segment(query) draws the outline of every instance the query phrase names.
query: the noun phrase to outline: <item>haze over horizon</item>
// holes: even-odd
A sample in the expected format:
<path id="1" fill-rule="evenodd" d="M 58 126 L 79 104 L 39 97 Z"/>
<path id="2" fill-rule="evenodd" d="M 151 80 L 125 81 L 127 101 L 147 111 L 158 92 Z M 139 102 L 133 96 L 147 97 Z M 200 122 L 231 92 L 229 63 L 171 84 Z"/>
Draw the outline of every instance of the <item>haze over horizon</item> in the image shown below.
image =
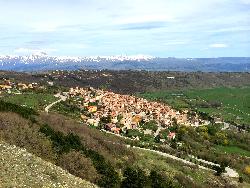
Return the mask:
<path id="1" fill-rule="evenodd" d="M 51 56 L 77 56 L 130 55 L 143 54 L 161 57 L 250 57 L 250 0 L 211 0 L 207 1 L 197 0 L 117 0 L 93 0 L 91 1 L 83 0 L 0 0 L 0 54 L 23 55 L 44 52 Z"/>

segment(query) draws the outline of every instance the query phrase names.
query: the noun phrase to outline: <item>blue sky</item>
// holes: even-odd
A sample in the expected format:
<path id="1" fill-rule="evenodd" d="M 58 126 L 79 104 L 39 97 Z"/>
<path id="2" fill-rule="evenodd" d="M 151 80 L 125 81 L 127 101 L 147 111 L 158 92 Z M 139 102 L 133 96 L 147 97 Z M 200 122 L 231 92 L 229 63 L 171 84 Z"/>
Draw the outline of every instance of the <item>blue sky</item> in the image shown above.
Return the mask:
<path id="1" fill-rule="evenodd" d="M 50 55 L 86 56 L 99 55 L 130 55 L 143 54 L 161 57 L 189 57 L 250 56 L 250 0 L 0 0 L 0 54 L 12 54 L 19 55 L 30 54 L 42 51 Z"/>

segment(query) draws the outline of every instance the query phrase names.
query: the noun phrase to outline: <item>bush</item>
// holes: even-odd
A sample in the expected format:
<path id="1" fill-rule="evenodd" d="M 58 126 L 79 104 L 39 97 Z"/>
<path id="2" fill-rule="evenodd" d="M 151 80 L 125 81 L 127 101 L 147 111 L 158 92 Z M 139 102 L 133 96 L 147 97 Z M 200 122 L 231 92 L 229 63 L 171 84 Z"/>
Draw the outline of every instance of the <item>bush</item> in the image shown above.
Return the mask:
<path id="1" fill-rule="evenodd" d="M 142 127 L 144 130 L 148 129 L 154 131 L 155 132 L 158 128 L 157 123 L 154 121 L 150 121 L 145 123 L 142 125 Z"/>
<path id="2" fill-rule="evenodd" d="M 51 142 L 44 134 L 40 133 L 38 128 L 34 125 L 29 125 L 29 122 L 15 114 L 4 113 L 6 114 L 0 114 L 0 135 L 4 140 L 10 144 L 18 146 L 27 149 L 27 151 L 36 155 L 46 160 L 53 161 L 55 160 L 56 156 Z"/>
<path id="3" fill-rule="evenodd" d="M 18 114 L 27 119 L 35 120 L 32 117 L 32 115 L 37 115 L 37 112 L 34 110 L 30 108 L 21 106 L 7 102 L 0 100 L 0 111 L 5 112 L 13 112 Z"/>
<path id="4" fill-rule="evenodd" d="M 242 183 L 243 183 L 244 179 L 243 181 L 243 177 L 240 176 L 239 178 L 239 182 Z"/>
<path id="5" fill-rule="evenodd" d="M 191 179 L 180 173 L 178 174 L 176 174 L 174 178 L 178 181 L 178 183 L 182 185 L 182 186 L 179 187 L 191 188 L 198 187 Z"/>
<path id="6" fill-rule="evenodd" d="M 79 152 L 75 151 L 71 151 L 68 153 L 62 154 L 57 162 L 57 164 L 66 170 L 68 170 L 70 173 L 75 175 L 83 179 L 85 179 L 91 182 L 96 183 L 99 178 L 99 176 L 90 159 L 85 157 L 84 155 Z"/>
<path id="7" fill-rule="evenodd" d="M 139 130 L 133 129 L 129 129 L 128 131 L 127 129 L 126 136 L 131 138 L 132 137 L 138 137 L 136 136 L 141 137 L 143 135 Z"/>
<path id="8" fill-rule="evenodd" d="M 58 131 L 54 131 L 51 127 L 47 125 L 43 125 L 40 129 L 40 131 L 50 138 L 56 150 L 59 154 L 63 154 L 67 153 L 71 150 L 74 149 L 74 150 L 82 152 L 85 156 L 91 159 L 94 166 L 98 173 L 102 175 L 102 176 L 98 182 L 98 184 L 102 187 L 113 187 L 119 184 L 120 179 L 119 178 L 118 174 L 110 163 L 106 161 L 104 157 L 97 152 L 87 148 L 83 145 L 82 144 L 79 136 L 72 133 L 67 134 L 69 135 L 64 135 L 63 133 Z"/>
<path id="9" fill-rule="evenodd" d="M 121 186 L 123 188 L 142 188 L 146 186 L 147 181 L 147 177 L 141 169 L 136 169 L 129 167 L 128 167 L 124 170 L 124 174 L 123 175 L 125 179 L 122 181 Z"/>
<path id="10" fill-rule="evenodd" d="M 171 181 L 167 180 L 167 178 L 157 172 L 153 170 L 153 172 L 152 170 L 149 177 L 150 181 L 150 187 L 155 188 L 169 188 L 174 187 Z"/>
<path id="11" fill-rule="evenodd" d="M 213 166 L 212 168 L 216 171 L 215 175 L 218 176 L 220 176 L 224 171 L 225 173 L 225 167 L 223 166 Z"/>
<path id="12" fill-rule="evenodd" d="M 246 175 L 247 174 L 249 177 L 250 175 L 250 166 L 246 166 L 244 171 Z"/>

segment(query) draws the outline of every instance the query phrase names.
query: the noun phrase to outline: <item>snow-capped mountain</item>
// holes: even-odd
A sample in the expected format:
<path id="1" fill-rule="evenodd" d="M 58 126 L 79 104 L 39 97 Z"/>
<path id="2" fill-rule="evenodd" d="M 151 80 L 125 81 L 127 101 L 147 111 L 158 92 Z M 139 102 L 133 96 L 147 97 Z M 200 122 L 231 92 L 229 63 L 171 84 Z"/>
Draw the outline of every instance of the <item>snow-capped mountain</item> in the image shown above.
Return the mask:
<path id="1" fill-rule="evenodd" d="M 81 57 L 59 56 L 49 56 L 43 52 L 39 52 L 31 55 L 23 56 L 0 55 L 0 69 L 4 70 L 23 71 L 39 71 L 59 69 L 66 70 L 89 69 L 95 69 L 100 70 L 100 69 L 123 70 L 153 70 L 162 71 L 166 70 L 177 71 L 211 71 L 215 72 L 220 71 L 233 72 L 231 71 L 250 72 L 250 58 L 245 57 L 211 58 L 171 58 L 173 57 L 165 58 L 159 58 L 151 56 L 145 55 L 125 56 L 121 55 L 117 56 L 97 56 Z"/>
<path id="2" fill-rule="evenodd" d="M 117 56 L 95 56 L 83 57 L 61 56 L 49 56 L 43 52 L 39 52 L 34 54 L 25 56 L 0 55 L 0 69 L 5 70 L 27 71 L 34 70 L 41 70 L 60 69 L 58 68 L 64 69 L 68 69 L 73 70 L 71 69 L 86 68 L 91 68 L 92 66 L 96 66 L 96 63 L 106 63 L 107 66 L 109 63 L 130 62 L 147 62 L 155 59 L 155 57 L 146 55 L 124 56 L 123 55 Z"/>
<path id="3" fill-rule="evenodd" d="M 20 62 L 29 63 L 29 62 L 42 61 L 46 62 L 47 61 L 57 61 L 58 63 L 62 62 L 61 63 L 69 61 L 77 62 L 86 61 L 100 62 L 101 61 L 142 61 L 149 61 L 155 58 L 155 57 L 147 55 L 124 56 L 123 55 L 115 56 L 94 56 L 82 57 L 62 56 L 49 56 L 45 53 L 43 52 L 39 52 L 31 55 L 25 56 L 13 56 L 5 55 L 7 56 L 0 55 L 0 62 L 5 62 L 9 60 L 11 61 L 14 60 L 19 60 Z"/>

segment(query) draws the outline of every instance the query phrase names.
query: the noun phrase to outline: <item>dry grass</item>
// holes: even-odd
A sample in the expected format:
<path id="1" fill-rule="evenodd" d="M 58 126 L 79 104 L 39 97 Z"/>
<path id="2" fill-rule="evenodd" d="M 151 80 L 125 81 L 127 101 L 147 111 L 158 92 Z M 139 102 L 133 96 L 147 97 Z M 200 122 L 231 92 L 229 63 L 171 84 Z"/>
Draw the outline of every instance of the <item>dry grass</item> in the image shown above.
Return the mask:
<path id="1" fill-rule="evenodd" d="M 0 183 L 0 187 L 60 187 L 67 188 L 87 187 L 85 188 L 98 187 L 86 181 L 85 181 L 70 174 L 66 171 L 56 166 L 51 163 L 45 161 L 40 158 L 33 155 L 29 153 L 24 149 L 19 148 L 15 146 L 10 145 L 0 141 L 0 178 L 1 176 Z"/>

